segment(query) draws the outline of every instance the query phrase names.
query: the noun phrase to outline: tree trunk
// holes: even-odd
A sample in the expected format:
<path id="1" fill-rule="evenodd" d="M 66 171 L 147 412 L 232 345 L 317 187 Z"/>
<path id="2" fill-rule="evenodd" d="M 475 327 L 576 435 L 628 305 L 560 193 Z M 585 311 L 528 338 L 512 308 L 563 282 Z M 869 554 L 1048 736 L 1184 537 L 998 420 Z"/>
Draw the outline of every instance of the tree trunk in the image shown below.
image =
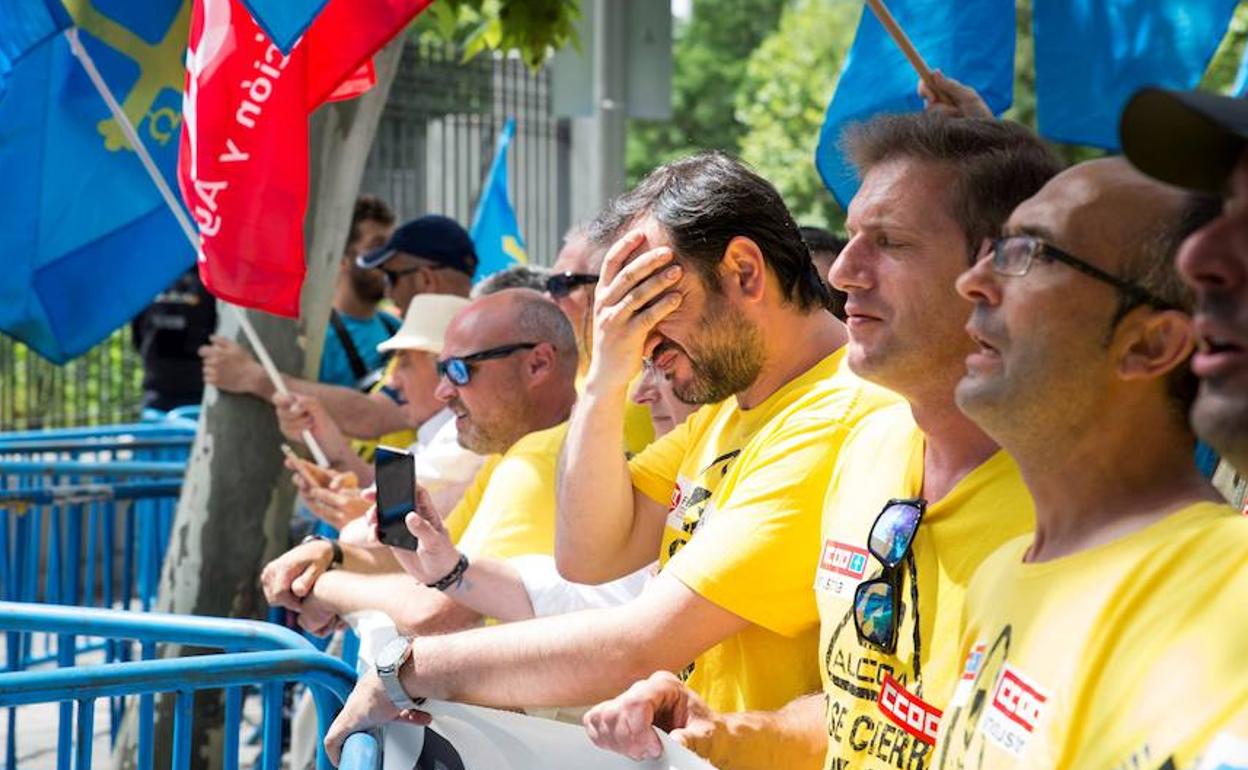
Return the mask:
<path id="1" fill-rule="evenodd" d="M 271 406 L 254 398 L 206 389 L 198 431 L 193 445 L 161 579 L 158 610 L 183 614 L 261 618 L 267 611 L 257 580 L 260 567 L 289 546 L 289 520 L 294 501 L 293 487 L 282 471 L 281 438 Z M 401 56 L 403 34 L 375 56 L 378 85 L 359 99 L 332 104 L 318 111 L 311 119 L 311 192 L 306 222 L 308 270 L 302 297 L 302 317 L 299 323 L 258 312 L 247 313 L 279 370 L 315 376 L 327 324 L 333 283 L 365 164 Z M 221 697 L 196 698 L 193 766 L 199 768 L 221 766 Z M 171 742 L 171 699 L 163 699 L 157 715 L 157 761 L 167 767 Z M 133 767 L 134 707 L 114 758 L 114 767 Z M 219 334 L 241 340 L 241 331 L 232 312 L 222 312 Z M 171 646 L 166 656 L 184 654 Z"/>

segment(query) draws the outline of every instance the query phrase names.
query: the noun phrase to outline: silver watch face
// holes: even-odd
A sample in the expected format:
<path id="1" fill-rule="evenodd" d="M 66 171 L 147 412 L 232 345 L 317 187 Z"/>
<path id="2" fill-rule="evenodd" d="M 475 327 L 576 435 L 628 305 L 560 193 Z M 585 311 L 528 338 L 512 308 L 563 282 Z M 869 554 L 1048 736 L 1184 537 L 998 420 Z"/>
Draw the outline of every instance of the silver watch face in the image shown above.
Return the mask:
<path id="1" fill-rule="evenodd" d="M 404 659 L 410 648 L 410 640 L 404 637 L 398 637 L 387 643 L 377 655 L 376 666 L 379 671 L 385 671 L 389 672 L 395 670 Z"/>

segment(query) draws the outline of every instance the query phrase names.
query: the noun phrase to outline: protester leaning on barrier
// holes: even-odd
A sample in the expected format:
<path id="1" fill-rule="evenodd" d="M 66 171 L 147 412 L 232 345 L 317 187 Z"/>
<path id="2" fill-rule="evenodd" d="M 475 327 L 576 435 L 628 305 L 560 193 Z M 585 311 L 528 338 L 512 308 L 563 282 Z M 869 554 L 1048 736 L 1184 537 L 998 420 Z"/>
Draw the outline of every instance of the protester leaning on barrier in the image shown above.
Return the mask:
<path id="1" fill-rule="evenodd" d="M 459 446 L 453 415 L 435 395 L 437 384 L 436 359 L 442 348 L 444 334 L 454 315 L 470 303 L 466 299 L 451 295 L 421 294 L 412 300 L 401 329 L 377 346 L 395 357 L 390 379 L 401 397 L 402 407 L 411 424 L 420 425 L 408 450 L 415 456 L 416 474 L 439 510 L 449 511 L 458 501 L 480 467 L 483 457 Z M 373 466 L 359 458 L 345 435 L 314 396 L 276 394 L 273 399 L 281 430 L 290 442 L 301 441 L 304 430 L 311 433 L 338 470 L 319 471 L 296 459 L 288 457 L 286 464 L 303 499 L 317 516 L 338 530 L 360 515 L 372 504 L 361 495 L 360 487 L 373 483 Z"/>
<path id="2" fill-rule="evenodd" d="M 1177 258 L 1178 271 L 1196 293 L 1195 315 L 1197 347 L 1193 368 L 1202 383 L 1191 413 L 1196 433 L 1220 452 L 1229 465 L 1221 475 L 1231 480 L 1233 467 L 1240 477 L 1223 488 L 1248 513 L 1248 390 L 1248 152 L 1248 101 L 1198 92 L 1170 92 L 1146 88 L 1133 97 L 1124 111 L 1121 127 L 1122 144 L 1128 159 L 1144 172 L 1164 182 L 1224 197 L 1223 214 L 1185 240 Z"/>
<path id="3" fill-rule="evenodd" d="M 447 596 L 485 616 L 508 621 L 559 614 L 583 609 L 620 605 L 637 596 L 653 572 L 647 566 L 630 575 L 599 585 L 575 584 L 560 577 L 551 555 L 527 554 L 506 560 L 481 558 L 471 560 L 460 581 L 446 589 Z M 428 505 L 409 515 L 408 528 L 420 543 L 416 552 L 391 551 L 406 572 L 422 583 L 433 583 L 452 571 L 463 555 L 452 543 L 451 534 Z M 670 381 L 653 366 L 648 364 L 632 395 L 633 400 L 650 404 L 656 436 L 662 436 L 684 420 L 695 409 L 673 397 Z"/>
<path id="4" fill-rule="evenodd" d="M 1248 669 L 1243 664 L 1243 640 L 1247 637 L 1248 521 L 1226 506 L 1194 465 L 1195 438 L 1186 418 L 1198 384 L 1187 366 L 1197 335 L 1188 311 L 1192 300 L 1173 267 L 1181 240 L 1217 214 L 1217 204 L 1147 178 L 1119 157 L 1078 164 L 1014 210 L 1000 239 L 982 249 L 980 261 L 959 280 L 959 291 L 975 305 L 967 330 L 978 346 L 956 391 L 960 408 L 1015 457 L 1036 505 L 1036 532 L 1007 543 L 981 566 L 968 590 L 961 643 L 964 677 L 944 713 L 934 764 L 946 768 L 1020 768 L 1195 767 L 1195 757 L 1223 726 L 1228 709 L 1248 703 Z"/>
<path id="5" fill-rule="evenodd" d="M 398 228 L 384 245 L 357 258 L 358 267 L 381 272 L 386 282 L 387 293 L 401 314 L 405 314 L 413 297 L 422 294 L 445 294 L 467 297 L 477 262 L 474 247 L 466 231 L 451 219 L 437 215 L 425 215 Z M 366 394 L 353 388 L 309 382 L 289 375 L 282 375 L 286 386 L 293 393 L 315 396 L 322 403 L 333 420 L 351 437 L 374 440 L 382 437 L 393 446 L 411 443 L 414 429 L 398 404 L 397 395 L 384 377 L 377 388 Z M 258 362 L 241 345 L 222 337 L 214 337 L 211 345 L 201 349 L 205 381 L 225 391 L 271 400 L 276 390 Z M 365 451 L 365 460 L 371 460 L 371 452 Z"/>
<path id="6" fill-rule="evenodd" d="M 456 545 L 471 558 L 507 558 L 527 554 L 552 554 L 554 541 L 555 467 L 575 395 L 576 347 L 568 321 L 548 299 L 528 289 L 510 289 L 475 300 L 458 312 L 447 329 L 438 366 L 442 372 L 435 395 L 454 415 L 459 445 L 478 454 L 490 455 L 454 509 L 445 516 L 445 525 Z M 267 600 L 300 613 L 300 624 L 316 632 L 326 632 L 344 613 L 373 608 L 387 613 L 403 633 L 430 633 L 468 627 L 482 618 L 441 592 L 419 584 L 403 572 L 388 548 L 372 549 L 339 544 L 345 569 L 334 569 L 335 543 L 312 542 L 296 547 L 264 568 L 262 580 Z M 421 494 L 428 512 L 429 496 Z"/>
<path id="7" fill-rule="evenodd" d="M 576 334 L 580 361 L 577 384 L 578 392 L 583 391 L 592 356 L 592 310 L 596 288 L 604 256 L 610 243 L 594 243 L 590 239 L 585 225 L 573 225 L 564 236 L 564 243 L 546 281 L 545 291 L 567 316 Z M 627 400 L 625 407 L 624 450 L 630 454 L 636 454 L 646 447 L 655 437 L 647 405 Z"/>
<path id="8" fill-rule="evenodd" d="M 692 676 L 703 692 L 727 709 L 776 704 L 817 687 L 817 666 L 810 653 L 818 629 L 811 595 L 820 503 L 841 439 L 861 418 L 893 397 L 857 379 L 843 366 L 845 329 L 826 309 L 829 299 L 791 217 L 773 186 L 738 163 L 720 154 L 703 154 L 663 166 L 612 205 L 595 229 L 620 236 L 604 260 L 594 308 L 593 359 L 562 458 L 558 539 L 559 572 L 569 579 L 595 583 L 629 574 L 659 558 L 664 567 L 639 597 L 625 605 L 411 640 L 392 681 L 409 694 L 509 707 L 578 705 L 608 696 L 654 671 L 693 668 Z M 620 452 L 628 388 L 647 354 L 670 377 L 678 398 L 708 405 L 634 459 L 632 471 Z M 395 718 L 411 702 L 391 697 L 377 672 L 364 674 L 326 739 L 333 759 L 347 734 Z M 699 527 L 699 516 L 714 509 L 713 526 Z M 812 556 L 804 562 L 793 557 L 807 548 Z"/>
<path id="9" fill-rule="evenodd" d="M 820 670 L 824 692 L 799 699 L 778 711 L 725 714 L 668 675 L 656 675 L 589 713 L 585 724 L 596 744 L 636 757 L 656 756 L 660 748 L 649 725 L 656 724 L 724 770 L 923 767 L 934 736 L 935 722 L 917 733 L 880 709 L 878 702 L 901 704 L 921 716 L 941 707 L 959 672 L 957 645 L 964 589 L 976 565 L 997 546 L 1032 526 L 1032 506 L 1014 462 L 956 408 L 953 389 L 964 371 L 964 358 L 974 347 L 964 330 L 968 309 L 953 285 L 985 239 L 996 235 L 1013 206 L 1038 190 L 1060 167 L 1038 139 L 1021 126 L 987 120 L 907 115 L 879 118 L 851 129 L 842 141 L 863 182 L 847 213 L 848 242 L 831 269 L 828 282 L 847 293 L 849 366 L 861 376 L 900 393 L 907 401 L 868 416 L 851 432 L 821 493 L 822 529 L 803 552 L 813 573 L 805 588 L 817 597 L 821 633 L 819 643 L 805 652 Z"/>

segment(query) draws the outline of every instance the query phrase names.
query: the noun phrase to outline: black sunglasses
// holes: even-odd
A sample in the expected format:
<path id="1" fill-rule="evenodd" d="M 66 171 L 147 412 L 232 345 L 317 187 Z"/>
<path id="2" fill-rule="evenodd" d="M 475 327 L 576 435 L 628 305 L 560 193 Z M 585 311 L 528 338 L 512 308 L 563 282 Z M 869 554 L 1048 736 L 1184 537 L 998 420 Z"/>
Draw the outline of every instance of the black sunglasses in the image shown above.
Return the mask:
<path id="1" fill-rule="evenodd" d="M 1134 302 L 1150 305 L 1159 309 L 1174 308 L 1173 304 L 1163 300 L 1139 285 L 1108 273 L 1036 237 L 1028 235 L 1015 235 L 996 239 L 992 243 L 992 267 L 998 274 L 1018 277 L 1027 273 L 1036 258 L 1046 258 L 1061 262 L 1093 278 L 1116 288 Z"/>
<path id="2" fill-rule="evenodd" d="M 596 284 L 599 279 L 598 275 L 586 273 L 563 272 L 554 274 L 547 277 L 545 284 L 546 291 L 552 298 L 559 299 L 569 296 L 575 289 L 581 286 Z"/>
<path id="3" fill-rule="evenodd" d="M 422 269 L 439 270 L 448 269 L 454 269 L 449 265 L 434 263 L 427 263 L 404 269 L 398 270 L 392 270 L 380 266 L 376 268 L 383 274 L 386 284 L 391 287 L 395 286 L 402 277 L 419 271 Z"/>
<path id="4" fill-rule="evenodd" d="M 472 364 L 487 360 L 504 358 L 519 350 L 536 348 L 539 343 L 515 343 L 489 349 L 465 356 L 452 357 L 436 362 L 436 370 L 439 377 L 445 377 L 454 385 L 460 387 L 467 385 L 471 381 Z"/>
<path id="5" fill-rule="evenodd" d="M 868 550 L 884 566 L 881 576 L 859 584 L 855 592 L 853 610 L 855 625 L 860 642 L 891 655 L 896 651 L 897 634 L 901 618 L 900 595 L 904 561 L 912 557 L 911 548 L 926 506 L 926 501 L 920 498 L 907 499 L 889 499 L 873 524 L 868 537 Z"/>

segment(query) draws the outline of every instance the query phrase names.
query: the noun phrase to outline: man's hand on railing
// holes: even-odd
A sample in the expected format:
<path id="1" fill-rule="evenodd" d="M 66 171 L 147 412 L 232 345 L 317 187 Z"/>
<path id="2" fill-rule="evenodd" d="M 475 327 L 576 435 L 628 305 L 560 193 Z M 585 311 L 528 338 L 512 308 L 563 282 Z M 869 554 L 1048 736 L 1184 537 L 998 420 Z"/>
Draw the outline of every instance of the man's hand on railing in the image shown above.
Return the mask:
<path id="1" fill-rule="evenodd" d="M 393 703 L 375 671 L 370 670 L 361 676 L 346 703 L 330 727 L 324 741 L 325 750 L 331 762 L 337 766 L 341 757 L 342 745 L 350 734 L 371 729 L 390 722 L 398 721 L 419 725 L 428 725 L 432 719 L 428 713 L 414 709 L 400 710 Z"/>
<path id="2" fill-rule="evenodd" d="M 267 564 L 261 572 L 261 583 L 266 599 L 270 605 L 279 606 L 298 612 L 302 610 L 303 600 L 310 594 L 317 579 L 330 567 L 333 557 L 333 547 L 328 541 L 314 540 L 295 547 Z"/>

